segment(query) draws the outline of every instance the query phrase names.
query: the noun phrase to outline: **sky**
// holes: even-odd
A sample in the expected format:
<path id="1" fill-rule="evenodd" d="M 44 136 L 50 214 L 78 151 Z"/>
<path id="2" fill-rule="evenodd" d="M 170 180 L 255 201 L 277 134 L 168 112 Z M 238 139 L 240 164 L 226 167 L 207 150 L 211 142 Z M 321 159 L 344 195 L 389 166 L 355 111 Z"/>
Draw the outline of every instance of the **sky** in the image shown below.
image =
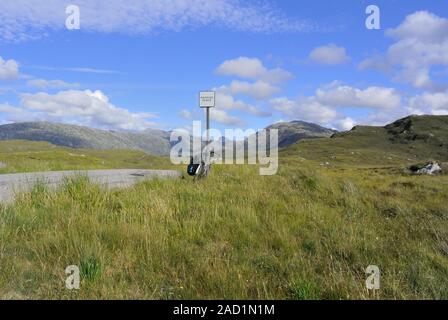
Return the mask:
<path id="1" fill-rule="evenodd" d="M 2 0 L 0 4 L 0 124 L 27 121 L 49 121 L 83 125 L 102 129 L 139 131 L 151 128 L 167 130 L 191 127 L 193 120 L 204 120 L 204 114 L 198 105 L 198 92 L 204 90 L 215 90 L 217 95 L 217 106 L 211 110 L 211 126 L 220 129 L 230 128 L 259 129 L 280 121 L 301 120 L 340 130 L 349 130 L 355 125 L 383 125 L 410 114 L 448 114 L 448 2 L 443 0 L 342 0 L 338 1 L 308 0 L 297 1 L 183 0 L 69 0 Z M 79 8 L 79 29 L 67 28 L 73 21 L 73 11 L 66 11 L 71 4 Z M 368 20 L 372 13 L 365 10 L 371 5 L 379 9 L 378 19 Z M 366 20 L 379 23 L 379 29 L 366 28 Z"/>

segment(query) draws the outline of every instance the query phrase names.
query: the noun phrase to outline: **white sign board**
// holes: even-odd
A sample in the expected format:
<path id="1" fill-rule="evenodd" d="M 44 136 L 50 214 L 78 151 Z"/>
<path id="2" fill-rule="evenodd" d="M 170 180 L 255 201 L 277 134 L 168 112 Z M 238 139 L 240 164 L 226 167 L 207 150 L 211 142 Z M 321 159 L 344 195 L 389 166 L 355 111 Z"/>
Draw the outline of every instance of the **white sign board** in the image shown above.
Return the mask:
<path id="1" fill-rule="evenodd" d="M 204 108 L 215 107 L 215 92 L 213 91 L 203 91 L 205 92 L 200 92 L 199 98 L 200 102 L 199 104 L 201 108 Z"/>

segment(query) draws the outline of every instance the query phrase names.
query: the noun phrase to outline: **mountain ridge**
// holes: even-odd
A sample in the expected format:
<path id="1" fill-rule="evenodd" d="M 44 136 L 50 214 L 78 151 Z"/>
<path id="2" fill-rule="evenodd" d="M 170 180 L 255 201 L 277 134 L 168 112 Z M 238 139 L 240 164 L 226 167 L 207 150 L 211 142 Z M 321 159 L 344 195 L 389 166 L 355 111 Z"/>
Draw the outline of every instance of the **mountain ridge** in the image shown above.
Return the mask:
<path id="1" fill-rule="evenodd" d="M 172 145 L 170 141 L 170 131 L 166 131 L 154 129 L 147 129 L 140 132 L 136 132 L 109 130 L 105 130 L 70 124 L 55 123 L 49 122 L 18 122 L 10 124 L 0 125 L 0 140 L 14 140 L 45 141 L 55 145 L 76 148 L 101 149 L 128 149 L 144 151 L 156 155 L 168 155 Z M 327 137 L 334 133 L 334 130 L 328 129 L 312 123 L 297 120 L 295 121 L 278 123 L 269 126 L 265 129 L 279 129 L 279 147 L 286 147 L 300 140 Z"/>
<path id="2" fill-rule="evenodd" d="M 168 154 L 170 149 L 169 135 L 166 131 L 152 129 L 137 133 L 97 129 L 84 126 L 46 122 L 20 122 L 0 126 L 0 140 L 15 140 L 44 141 L 49 142 L 55 145 L 75 148 L 102 149 L 129 149 L 145 151 L 158 155 L 164 155 Z"/>
<path id="3" fill-rule="evenodd" d="M 336 130 L 329 129 L 316 124 L 299 120 L 295 120 L 287 122 L 279 122 L 266 127 L 266 129 L 278 129 L 279 137 L 279 147 L 281 148 L 286 147 L 295 143 L 301 140 L 308 139 L 327 138 L 337 132 Z"/>
<path id="4" fill-rule="evenodd" d="M 325 149 L 343 148 L 357 150 L 378 150 L 384 153 L 393 153 L 398 150 L 412 158 L 417 158 L 411 155 L 426 155 L 439 159 L 448 159 L 448 116 L 424 115 L 420 116 L 412 115 L 397 120 L 385 126 L 356 126 L 348 131 L 340 132 L 320 126 L 316 124 L 297 120 L 272 124 L 265 129 L 279 129 L 279 148 L 288 147 L 294 149 L 296 145 L 307 143 L 323 154 Z M 68 124 L 45 122 L 22 122 L 0 125 L 0 140 L 14 140 L 45 141 L 55 145 L 76 148 L 99 149 L 127 149 L 143 151 L 155 155 L 168 155 L 172 145 L 170 141 L 170 132 L 156 129 L 148 129 L 141 132 L 133 132 L 98 129 Z"/>

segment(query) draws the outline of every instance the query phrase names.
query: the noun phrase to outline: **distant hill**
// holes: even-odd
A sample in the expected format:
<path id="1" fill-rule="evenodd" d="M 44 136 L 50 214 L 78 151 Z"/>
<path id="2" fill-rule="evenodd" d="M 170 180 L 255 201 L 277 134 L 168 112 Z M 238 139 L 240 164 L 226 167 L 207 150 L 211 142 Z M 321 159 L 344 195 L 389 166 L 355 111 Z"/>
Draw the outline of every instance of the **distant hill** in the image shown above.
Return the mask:
<path id="1" fill-rule="evenodd" d="M 280 122 L 269 126 L 265 129 L 279 129 L 279 147 L 281 148 L 286 147 L 304 139 L 312 139 L 329 137 L 336 133 L 337 131 L 326 128 L 313 123 L 310 123 L 302 121 L 293 121 L 289 122 Z"/>
<path id="2" fill-rule="evenodd" d="M 169 132 L 150 129 L 137 133 L 100 130 L 81 126 L 43 122 L 24 122 L 2 125 L 0 127 L 0 140 L 16 140 L 45 141 L 56 145 L 76 148 L 103 149 L 127 149 L 140 150 L 157 155 L 165 155 L 169 154 L 170 147 L 169 138 Z"/>
<path id="3" fill-rule="evenodd" d="M 412 164 L 419 161 L 434 160 L 448 162 L 448 116 L 410 116 L 396 121 L 383 127 L 377 126 L 355 126 L 352 130 L 344 132 L 337 132 L 314 124 L 301 121 L 282 122 L 271 125 L 266 129 L 279 129 L 279 145 L 282 149 L 281 154 L 319 161 L 324 164 L 363 165 L 376 165 L 380 166 L 395 165 L 399 163 L 407 163 Z M 170 132 L 152 129 L 137 133 L 100 130 L 81 126 L 43 122 L 27 122 L 2 125 L 0 127 L 0 140 L 23 140 L 48 142 L 54 145 L 75 148 L 82 148 L 103 150 L 108 149 L 128 149 L 137 150 L 156 155 L 169 155 L 171 145 L 169 140 Z"/>
<path id="4" fill-rule="evenodd" d="M 55 145 L 76 148 L 101 149 L 99 150 L 112 149 L 128 149 L 144 151 L 151 154 L 160 155 L 168 155 L 171 147 L 170 138 L 170 132 L 166 131 L 150 129 L 140 132 L 133 132 L 100 130 L 82 126 L 45 122 L 25 122 L 2 125 L 0 125 L 0 140 L 18 140 L 41 141 L 49 142 Z M 269 129 L 274 128 L 279 130 L 279 147 L 285 147 L 303 139 L 330 137 L 335 131 L 318 126 L 314 124 L 300 121 L 293 121 L 291 122 L 283 122 L 272 125 L 266 128 Z"/>
<path id="5" fill-rule="evenodd" d="M 420 116 L 411 115 L 383 127 L 377 126 L 356 126 L 350 131 L 335 133 L 328 139 L 322 139 L 310 141 L 303 141 L 291 146 L 283 154 L 297 154 L 303 158 L 321 161 L 326 163 L 363 164 L 387 165 L 401 163 L 413 163 L 417 161 L 430 160 L 448 161 L 448 116 L 432 116 L 428 115 Z"/>

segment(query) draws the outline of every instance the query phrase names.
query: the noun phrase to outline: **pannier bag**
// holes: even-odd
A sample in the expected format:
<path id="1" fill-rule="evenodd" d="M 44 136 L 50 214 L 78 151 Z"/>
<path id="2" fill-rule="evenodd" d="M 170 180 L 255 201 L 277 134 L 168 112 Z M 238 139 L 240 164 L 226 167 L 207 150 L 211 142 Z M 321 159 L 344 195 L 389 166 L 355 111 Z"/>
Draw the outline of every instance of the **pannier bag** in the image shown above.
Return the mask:
<path id="1" fill-rule="evenodd" d="M 190 163 L 192 164 L 189 164 L 187 168 L 187 172 L 190 176 L 194 176 L 198 173 L 200 168 L 200 164 L 196 164 Z"/>

